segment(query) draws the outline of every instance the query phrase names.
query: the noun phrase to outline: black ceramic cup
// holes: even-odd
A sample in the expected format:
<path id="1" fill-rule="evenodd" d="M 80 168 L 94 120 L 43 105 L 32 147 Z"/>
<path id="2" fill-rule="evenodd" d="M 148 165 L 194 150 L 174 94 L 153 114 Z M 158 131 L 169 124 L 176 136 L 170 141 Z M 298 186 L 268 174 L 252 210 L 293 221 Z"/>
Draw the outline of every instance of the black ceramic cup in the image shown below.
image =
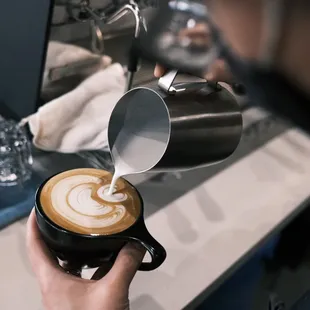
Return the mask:
<path id="1" fill-rule="evenodd" d="M 40 195 L 44 186 L 49 179 L 47 179 L 37 190 L 35 202 L 35 208 L 38 227 L 46 244 L 49 248 L 61 261 L 65 262 L 65 266 L 72 266 L 66 268 L 67 271 L 74 270 L 79 270 L 83 268 L 92 268 L 99 267 L 105 263 L 112 263 L 123 246 L 127 243 L 132 241 L 141 244 L 150 254 L 151 258 L 151 262 L 142 262 L 139 269 L 143 271 L 149 271 L 158 268 L 165 260 L 166 256 L 166 252 L 162 245 L 155 240 L 148 231 L 146 227 L 143 215 L 143 201 L 141 196 L 137 190 L 141 203 L 141 213 L 134 224 L 120 233 L 108 235 L 88 235 L 76 233 L 63 228 L 56 224 L 47 217 L 40 202 Z"/>

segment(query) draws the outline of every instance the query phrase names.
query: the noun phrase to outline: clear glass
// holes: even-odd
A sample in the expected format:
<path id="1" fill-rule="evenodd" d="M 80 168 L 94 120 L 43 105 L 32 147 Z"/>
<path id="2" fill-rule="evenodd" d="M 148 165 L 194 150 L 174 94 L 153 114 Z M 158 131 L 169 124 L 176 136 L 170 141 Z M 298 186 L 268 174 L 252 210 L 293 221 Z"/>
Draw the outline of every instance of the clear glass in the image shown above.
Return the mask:
<path id="1" fill-rule="evenodd" d="M 13 120 L 8 120 L 0 119 L 0 186 L 13 186 L 18 184 L 22 184 L 26 181 L 31 178 L 33 161 L 31 153 L 31 144 L 27 136 L 25 129 Z"/>

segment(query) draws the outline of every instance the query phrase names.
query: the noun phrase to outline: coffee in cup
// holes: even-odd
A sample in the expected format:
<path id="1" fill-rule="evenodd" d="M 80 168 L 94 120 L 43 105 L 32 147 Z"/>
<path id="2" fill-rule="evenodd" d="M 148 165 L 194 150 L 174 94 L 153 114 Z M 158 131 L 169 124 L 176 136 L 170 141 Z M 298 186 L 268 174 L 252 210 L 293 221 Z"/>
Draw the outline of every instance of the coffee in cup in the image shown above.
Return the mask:
<path id="1" fill-rule="evenodd" d="M 108 195 L 112 178 L 112 174 L 104 170 L 84 168 L 66 171 L 53 176 L 45 181 L 37 190 L 35 204 L 36 216 L 39 230 L 45 243 L 56 256 L 68 266 L 74 266 L 74 270 L 80 270 L 84 268 L 93 268 L 98 267 L 107 262 L 113 262 L 124 245 L 128 242 L 139 242 L 150 254 L 151 262 L 142 262 L 139 269 L 146 271 L 158 268 L 164 261 L 166 257 L 166 250 L 151 236 L 146 227 L 143 215 L 143 201 L 137 189 L 127 181 L 121 178 L 117 181 L 112 195 Z"/>
<path id="2" fill-rule="evenodd" d="M 77 233 L 90 235 L 94 234 L 99 235 L 109 235 L 118 233 L 127 229 L 135 223 L 141 212 L 141 201 L 136 189 L 123 179 L 118 179 L 114 191 L 113 195 L 108 195 L 112 178 L 112 174 L 104 170 L 92 169 L 77 169 L 58 174 L 50 179 L 43 187 L 40 194 L 40 200 L 44 213 L 56 224 L 70 231 Z"/>

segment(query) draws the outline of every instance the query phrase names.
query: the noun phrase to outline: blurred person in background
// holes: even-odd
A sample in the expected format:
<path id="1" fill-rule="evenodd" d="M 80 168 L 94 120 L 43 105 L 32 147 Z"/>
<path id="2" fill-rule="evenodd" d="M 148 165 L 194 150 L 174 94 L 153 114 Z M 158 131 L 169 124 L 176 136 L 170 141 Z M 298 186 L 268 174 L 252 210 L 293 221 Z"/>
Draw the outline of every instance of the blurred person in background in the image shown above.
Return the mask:
<path id="1" fill-rule="evenodd" d="M 213 23 L 220 33 L 221 57 L 209 69 L 204 78 L 213 81 L 221 81 L 229 83 L 236 81 L 243 83 L 247 88 L 250 99 L 255 100 L 260 97 L 262 103 L 267 105 L 273 101 L 279 101 L 284 100 L 290 103 L 295 102 L 297 99 L 308 103 L 310 94 L 310 60 L 308 56 L 310 51 L 310 0 L 297 0 L 293 1 L 285 0 L 236 0 L 232 1 L 226 0 L 205 0 Z M 202 35 L 206 31 L 202 25 L 197 25 L 192 31 L 191 36 Z M 161 66 L 157 65 L 154 73 L 156 77 L 162 76 L 166 70 Z"/>

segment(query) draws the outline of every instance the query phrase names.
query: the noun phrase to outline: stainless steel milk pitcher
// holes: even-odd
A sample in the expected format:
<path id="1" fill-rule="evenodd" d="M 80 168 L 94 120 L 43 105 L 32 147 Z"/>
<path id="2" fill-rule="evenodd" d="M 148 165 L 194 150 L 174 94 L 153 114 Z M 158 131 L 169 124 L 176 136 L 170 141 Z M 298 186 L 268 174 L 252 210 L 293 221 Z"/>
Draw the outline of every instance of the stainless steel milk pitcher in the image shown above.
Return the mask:
<path id="1" fill-rule="evenodd" d="M 114 162 L 121 160 L 126 166 L 129 174 L 151 171 L 181 171 L 214 164 L 227 159 L 236 149 L 241 138 L 242 130 L 242 116 L 240 108 L 235 98 L 229 91 L 217 84 L 210 84 L 205 81 L 173 84 L 177 73 L 176 71 L 171 71 L 161 78 L 155 88 L 139 87 L 126 92 L 116 105 L 111 115 L 108 128 L 108 138 L 110 150 Z"/>

